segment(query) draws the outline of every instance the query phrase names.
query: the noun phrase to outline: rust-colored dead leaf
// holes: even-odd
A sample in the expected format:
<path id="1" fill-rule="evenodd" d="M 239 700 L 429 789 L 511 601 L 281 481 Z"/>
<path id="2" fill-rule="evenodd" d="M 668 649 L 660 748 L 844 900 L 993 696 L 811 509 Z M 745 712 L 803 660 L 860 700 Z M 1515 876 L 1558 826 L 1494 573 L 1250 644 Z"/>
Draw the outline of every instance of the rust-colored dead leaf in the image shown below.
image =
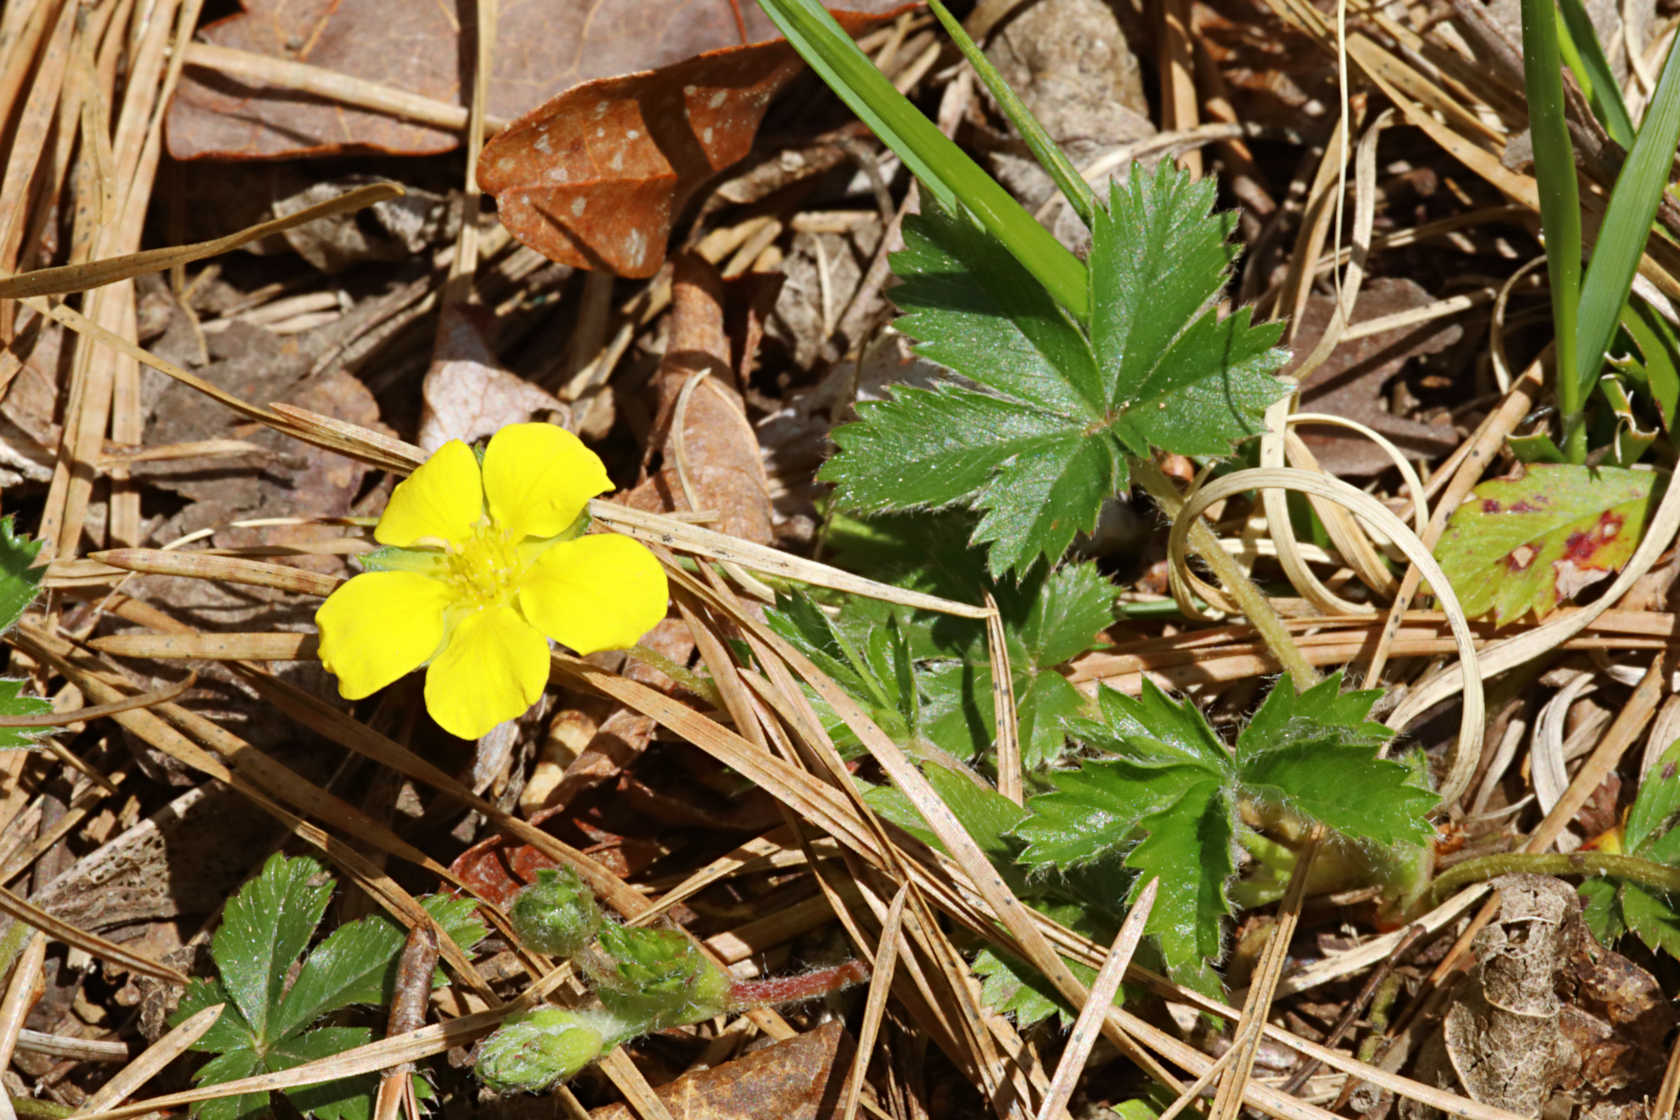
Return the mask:
<path id="1" fill-rule="evenodd" d="M 841 1022 L 833 1019 L 808 1032 L 714 1068 L 691 1074 L 655 1089 L 656 1094 L 675 1120 L 807 1120 L 836 1115 L 849 1063 L 850 1041 Z M 635 1114 L 624 1105 L 616 1104 L 591 1111 L 591 1120 L 630 1120 Z"/>
<path id="2" fill-rule="evenodd" d="M 771 98 L 804 65 L 785 39 L 710 52 L 655 70 L 580 84 L 526 114 L 486 146 L 479 162 L 478 184 L 496 198 L 503 224 L 524 243 L 558 262 L 633 277 L 651 277 L 663 261 L 665 244 L 677 212 L 703 181 L 746 156 Z M 896 15 L 836 11 L 835 16 L 849 33 L 858 34 Z"/>
<path id="3" fill-rule="evenodd" d="M 530 0 L 500 5 L 487 110 L 492 117 L 511 118 L 576 83 L 665 65 L 707 50 L 739 44 L 744 41 L 731 0 L 662 5 L 639 0 Z M 212 44 L 319 67 L 450 104 L 461 104 L 462 59 L 475 56 L 469 6 L 372 0 L 244 0 L 243 11 L 202 28 L 201 39 Z M 228 76 L 189 64 L 166 118 L 169 149 L 174 158 L 272 159 L 362 151 L 423 155 L 449 151 L 460 143 L 459 132 L 340 104 L 278 86 Z M 775 30 L 754 2 L 741 2 L 747 41 L 771 38 Z M 856 0 L 856 6 L 879 11 L 901 0 Z"/>

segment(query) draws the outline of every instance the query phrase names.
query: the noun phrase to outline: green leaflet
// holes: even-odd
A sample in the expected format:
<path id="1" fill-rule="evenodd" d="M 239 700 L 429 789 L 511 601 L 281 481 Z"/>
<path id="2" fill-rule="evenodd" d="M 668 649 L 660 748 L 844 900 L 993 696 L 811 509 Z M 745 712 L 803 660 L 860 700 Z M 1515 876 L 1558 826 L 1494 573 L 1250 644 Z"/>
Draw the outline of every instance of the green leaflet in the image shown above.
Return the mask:
<path id="1" fill-rule="evenodd" d="M 978 622 L 895 607 L 874 600 L 847 599 L 833 616 L 802 595 L 787 595 L 766 616 L 771 627 L 795 645 L 852 696 L 889 735 L 915 753 L 941 752 L 966 761 L 988 755 L 993 741 L 995 719 L 984 629 Z M 1114 586 L 1090 562 L 1035 572 L 1019 584 L 993 584 L 971 566 L 965 573 L 946 566 L 932 582 L 944 593 L 975 602 L 987 591 L 995 596 L 1003 620 L 1025 765 L 1031 770 L 1059 756 L 1065 746 L 1067 720 L 1088 713 L 1089 701 L 1057 670 L 1093 646 L 1097 633 L 1113 621 Z M 861 749 L 854 736 L 812 692 L 811 700 L 842 753 Z M 909 525 L 889 524 L 880 531 L 889 535 Z M 871 539 L 885 544 L 891 537 L 878 536 Z"/>
<path id="2" fill-rule="evenodd" d="M 1596 936 L 1607 945 L 1630 931 L 1652 949 L 1680 959 L 1680 910 L 1674 897 L 1639 884 L 1616 879 L 1586 879 L 1579 888 L 1585 902 L 1583 916 Z M 1625 820 L 1621 847 L 1628 854 L 1671 866 L 1680 862 L 1680 793 L 1680 741 L 1671 744 L 1642 780 Z"/>
<path id="3" fill-rule="evenodd" d="M 0 633 L 9 632 L 38 594 L 43 568 L 33 567 L 42 542 L 15 535 L 13 518 L 9 515 L 0 518 Z M 51 703 L 41 698 L 22 694 L 24 680 L 0 678 L 0 716 L 14 717 L 43 715 L 52 711 Z M 6 727 L 0 729 L 0 749 L 27 747 L 46 729 Z"/>

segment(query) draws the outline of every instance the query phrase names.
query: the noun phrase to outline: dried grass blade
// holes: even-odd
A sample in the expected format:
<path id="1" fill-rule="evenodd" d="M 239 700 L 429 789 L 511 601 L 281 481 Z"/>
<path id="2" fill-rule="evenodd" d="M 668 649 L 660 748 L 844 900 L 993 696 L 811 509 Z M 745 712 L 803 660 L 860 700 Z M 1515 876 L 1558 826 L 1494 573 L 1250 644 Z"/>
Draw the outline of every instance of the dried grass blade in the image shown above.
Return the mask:
<path id="1" fill-rule="evenodd" d="M 494 1030 L 509 1013 L 525 1005 L 520 999 L 504 1007 L 461 1017 L 446 1023 L 430 1025 L 410 1033 L 356 1047 L 333 1056 L 280 1071 L 156 1097 L 101 1111 L 77 1111 L 70 1120 L 121 1120 L 228 1096 L 282 1090 L 367 1073 L 377 1072 L 403 1061 L 415 1061 L 473 1042 Z"/>
<path id="2" fill-rule="evenodd" d="M 996 734 L 996 753 L 998 776 L 997 790 L 1018 805 L 1024 804 L 1024 789 L 1017 706 L 1008 654 L 1006 635 L 994 597 L 988 591 L 985 596 L 988 613 L 986 620 L 987 646 L 991 673 Z"/>
<path id="3" fill-rule="evenodd" d="M 1319 495 L 1346 507 L 1392 539 L 1437 590 L 1451 625 L 1461 658 L 1452 678 L 1465 695 L 1458 738 L 1441 785 L 1441 797 L 1450 804 L 1467 787 L 1478 757 L 1484 704 L 1481 672 L 1473 637 L 1446 578 L 1430 553 L 1404 523 L 1371 496 L 1331 477 L 1292 470 L 1263 468 L 1234 472 L 1201 489 L 1175 519 L 1169 539 L 1169 555 L 1175 565 L 1182 564 L 1190 526 L 1211 503 L 1250 488 L 1277 487 Z M 1397 728 L 1405 726 L 1398 711 L 1389 717 L 1389 725 Z M 1403 703 L 1402 708 L 1411 719 L 1417 713 Z"/>
<path id="4" fill-rule="evenodd" d="M 146 976 L 185 986 L 189 978 L 178 970 L 135 953 L 114 942 L 64 922 L 0 886 L 0 912 L 37 929 L 55 939 L 85 950 L 92 956 L 113 962 Z"/>
<path id="5" fill-rule="evenodd" d="M 870 1063 L 891 987 L 900 949 L 903 916 L 910 884 L 903 884 L 895 894 L 884 921 L 873 965 L 869 991 L 859 1032 L 856 1051 L 839 1114 L 840 1120 L 854 1120 L 861 1096 L 864 1078 Z"/>
<path id="6" fill-rule="evenodd" d="M 115 1105 L 135 1092 L 177 1057 L 186 1051 L 214 1025 L 226 1004 L 216 1004 L 201 1010 L 182 1022 L 160 1038 L 120 1071 L 113 1076 L 82 1104 L 81 1111 L 98 1111 Z"/>
<path id="7" fill-rule="evenodd" d="M 80 292 L 228 252 L 243 245 L 315 220 L 358 209 L 405 194 L 401 186 L 393 182 L 381 182 L 364 186 L 282 218 L 259 223 L 223 237 L 190 244 L 131 253 L 105 259 L 38 270 L 0 279 L 0 299 L 19 299 Z"/>
<path id="8" fill-rule="evenodd" d="M 111 656 L 163 660 L 261 661 L 298 660 L 315 656 L 317 635 L 287 632 L 234 633 L 164 633 L 137 631 L 97 637 L 89 641 L 89 647 Z"/>
<path id="9" fill-rule="evenodd" d="M 228 583 L 262 587 L 320 597 L 327 596 L 340 585 L 342 579 L 299 568 L 207 553 L 152 549 L 114 549 L 90 553 L 87 558 L 113 567 L 135 572 L 215 580 Z"/>
<path id="10" fill-rule="evenodd" d="M 156 691 L 143 693 L 118 701 L 36 716 L 0 716 L 0 728 L 60 727 L 148 707 L 171 701 L 192 687 L 197 682 L 197 674 L 194 670 L 185 680 Z"/>
<path id="11" fill-rule="evenodd" d="M 1067 1114 L 1067 1105 L 1096 1040 L 1100 1024 L 1119 989 L 1122 979 L 1139 943 L 1159 889 L 1159 878 L 1152 878 L 1140 891 L 1112 944 L 1101 968 L 1093 981 L 1086 1004 L 1082 1007 L 1052 1080 L 1050 1090 L 1037 1115 L 1037 1120 L 1057 1120 Z"/>
<path id="12" fill-rule="evenodd" d="M 468 124 L 468 110 L 463 106 L 426 97 L 388 85 L 367 81 L 330 69 L 202 42 L 193 42 L 184 54 L 187 65 L 259 80 L 267 84 L 312 94 L 355 107 L 370 109 L 443 128 L 460 129 Z M 508 123 L 498 118 L 485 117 L 485 131 L 494 134 Z"/>
<path id="13" fill-rule="evenodd" d="M 738 564 L 759 572 L 938 613 L 978 619 L 987 617 L 986 608 L 907 590 L 868 579 L 785 552 L 674 519 L 597 499 L 589 502 L 589 513 L 599 523 L 631 537 L 691 555 Z"/>

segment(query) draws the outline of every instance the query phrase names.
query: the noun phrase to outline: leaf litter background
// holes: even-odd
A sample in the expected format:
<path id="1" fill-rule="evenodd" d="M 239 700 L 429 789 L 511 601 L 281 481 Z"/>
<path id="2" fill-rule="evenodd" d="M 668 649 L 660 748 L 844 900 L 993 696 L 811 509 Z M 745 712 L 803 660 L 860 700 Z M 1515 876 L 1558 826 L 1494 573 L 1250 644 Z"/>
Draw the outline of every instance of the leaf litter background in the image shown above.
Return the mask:
<path id="1" fill-rule="evenodd" d="M 93 291 L 72 302 L 90 321 L 255 407 L 239 413 L 20 302 L 0 301 L 0 501 L 50 554 L 49 597 L 9 638 L 12 665 L 67 711 L 199 676 L 185 695 L 65 729 L 49 751 L 0 753 L 0 869 L 9 911 L 56 919 L 51 949 L 18 958 L 0 1020 L 12 1096 L 94 1110 L 185 1088 L 187 1062 L 131 1078 L 118 1074 L 162 1035 L 183 974 L 202 975 L 221 904 L 277 845 L 336 859 L 335 925 L 378 911 L 414 925 L 420 896 L 453 883 L 498 906 L 539 867 L 579 857 L 606 903 L 628 918 L 657 907 L 745 978 L 868 957 L 877 980 L 844 996 L 647 1039 L 573 1083 L 560 1103 L 618 1116 L 1020 1115 L 1037 1107 L 1066 1043 L 1021 978 L 1088 983 L 1105 947 L 1010 904 L 1029 883 L 991 884 L 980 872 L 1018 813 L 960 768 L 908 778 L 880 742 L 853 769 L 900 786 L 861 805 L 838 796 L 836 761 L 788 761 L 729 733 L 678 666 L 735 681 L 721 703 L 739 717 L 753 687 L 793 702 L 795 677 L 748 683 L 727 667 L 719 635 L 771 639 L 731 591 L 690 586 L 649 643 L 668 663 L 574 664 L 530 715 L 470 746 L 430 728 L 408 683 L 349 713 L 313 660 L 309 616 L 364 538 L 341 519 L 374 514 L 414 451 L 532 417 L 568 425 L 603 450 L 628 507 L 707 515 L 706 526 L 805 556 L 824 546 L 817 468 L 831 426 L 899 381 L 936 388 L 940 375 L 890 334 L 886 257 L 915 198 L 899 165 L 776 45 L 756 7 L 614 1 L 502 4 L 491 38 L 471 5 L 44 1 L 0 12 L 0 271 L 13 273 L 223 235 L 388 177 L 405 197 L 273 234 L 235 252 Z M 959 16 L 1078 164 L 1099 180 L 1130 158 L 1174 158 L 1216 177 L 1243 251 L 1236 296 L 1286 320 L 1307 410 L 1361 420 L 1402 447 L 1449 513 L 1471 482 L 1512 472 L 1496 449 L 1535 407 L 1545 292 L 1515 275 L 1537 248 L 1511 4 L 1403 5 L 1353 23 L 1347 46 L 1358 134 L 1380 139 L 1374 174 L 1354 175 L 1349 195 L 1374 202 L 1371 226 L 1332 228 L 1336 44 L 1328 12 L 1300 3 L 982 2 Z M 1600 1116 L 1648 1117 L 1663 1078 L 1675 962 L 1627 940 L 1628 958 L 1594 948 L 1563 895 L 1541 880 L 1478 946 L 1500 961 L 1506 921 L 1549 930 L 1505 969 L 1470 965 L 1460 913 L 1355 951 L 1379 930 L 1362 898 L 1311 901 L 1291 950 L 1304 965 L 1258 1013 L 1291 1036 L 1359 1049 L 1389 1072 L 1264 1041 L 1237 1097 L 1271 1116 L 1424 1114 L 1431 1105 L 1491 1118 L 1558 1100 Z M 1482 757 L 1437 864 L 1492 850 L 1579 847 L 1634 807 L 1643 846 L 1661 848 L 1668 782 L 1644 778 L 1676 734 L 1667 658 L 1673 562 L 1668 554 L 1552 657 L 1496 678 Z M 1069 637 L 1046 622 L 1012 649 L 1027 763 L 1054 756 L 1071 688 L 1185 688 L 1231 734 L 1277 668 L 1241 618 L 1207 626 L 1141 613 L 1106 626 L 1104 648 L 1062 665 Z M 1082 232 L 924 13 L 862 2 L 856 30 L 877 62 L 1071 244 Z M 1490 571 L 1532 558 L 1533 586 L 1498 586 L 1498 637 L 1520 632 L 1626 561 L 1651 489 L 1587 497 L 1576 518 L 1465 544 L 1465 524 L 1503 495 L 1460 506 L 1444 543 Z M 448 1111 L 518 1115 L 550 1102 L 480 1102 L 460 1060 L 486 1008 L 531 986 L 536 964 L 492 939 L 470 960 L 444 953 L 453 981 L 429 1009 L 443 1036 L 413 1037 Z M 1314 665 L 1363 667 L 1382 656 L 1391 689 L 1453 653 L 1441 615 L 1336 616 L 1310 590 L 1277 599 Z M 1134 969 L 1119 1039 L 1200 1074 L 1247 1020 Z M 1113 502 L 1086 550 L 1139 604 L 1162 598 L 1168 560 L 1156 510 Z M 1634 3 L 1590 10 L 1631 92 L 1647 91 L 1675 20 L 1671 6 Z M 1294 454 L 1410 510 L 1389 459 L 1339 429 L 1303 425 Z M 1214 509 L 1214 528 L 1269 586 L 1284 586 L 1258 503 Z M 1099 1046 L 1079 1086 L 1083 1101 L 1114 1105 L 1148 1091 L 1134 1064 Z M 1328 267 L 1350 239 L 1371 245 L 1350 322 L 1336 321 Z M 1239 989 L 1276 917 L 1262 907 L 1234 931 L 1224 971 Z M 1626 887 L 1588 900 L 1671 945 L 1650 895 Z M 1334 535 L 1301 542 L 1315 572 L 1345 594 L 1355 583 Z M 910 809 L 938 791 L 976 834 L 929 833 Z M 1439 754 L 1457 717 L 1450 703 L 1409 731 Z M 1086 586 L 1068 586 L 1064 622 L 1097 627 Z M 1384 975 L 1399 987 L 1381 1022 L 1364 1008 Z M 946 921 L 891 903 L 907 880 Z M 1539 995 L 1511 1021 L 1512 969 Z M 500 135 L 470 172 L 468 129 Z M 983 995 L 960 962 L 985 941 Z M 1515 502 L 1541 487 L 1533 475 L 1501 483 Z M 677 100 L 694 110 L 687 135 L 669 128 Z M 1607 515 L 1626 530 L 1585 551 Z M 871 831 L 875 811 L 912 831 Z M 480 181 L 519 239 L 495 224 Z"/>

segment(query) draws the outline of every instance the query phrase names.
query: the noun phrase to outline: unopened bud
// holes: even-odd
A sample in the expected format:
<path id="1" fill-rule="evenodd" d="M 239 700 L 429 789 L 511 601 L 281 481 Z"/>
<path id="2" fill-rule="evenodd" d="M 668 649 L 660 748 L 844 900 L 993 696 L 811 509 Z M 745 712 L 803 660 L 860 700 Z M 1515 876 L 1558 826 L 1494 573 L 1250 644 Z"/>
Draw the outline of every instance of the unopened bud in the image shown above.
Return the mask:
<path id="1" fill-rule="evenodd" d="M 606 1041 L 597 1015 L 554 1008 L 544 1008 L 508 1020 L 480 1045 L 475 1068 L 481 1082 L 496 1092 L 543 1090 L 571 1076 L 601 1056 Z"/>
<path id="2" fill-rule="evenodd" d="M 593 940 L 602 920 L 600 909 L 593 893 L 570 868 L 538 870 L 536 882 L 520 892 L 510 911 L 510 919 L 521 942 L 532 950 L 568 959 L 572 958 Z"/>

